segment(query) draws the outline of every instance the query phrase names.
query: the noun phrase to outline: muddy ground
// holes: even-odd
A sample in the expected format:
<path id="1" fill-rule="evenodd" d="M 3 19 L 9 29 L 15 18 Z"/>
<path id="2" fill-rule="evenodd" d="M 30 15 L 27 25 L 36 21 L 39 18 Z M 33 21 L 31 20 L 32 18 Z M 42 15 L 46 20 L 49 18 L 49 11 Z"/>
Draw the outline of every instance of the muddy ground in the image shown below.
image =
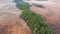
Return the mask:
<path id="1" fill-rule="evenodd" d="M 0 0 L 0 34 L 31 34 L 31 31 L 28 26 L 25 22 L 23 22 L 25 21 L 20 18 L 20 16 L 21 12 L 23 11 L 17 8 L 15 3 L 10 2 L 10 0 Z"/>

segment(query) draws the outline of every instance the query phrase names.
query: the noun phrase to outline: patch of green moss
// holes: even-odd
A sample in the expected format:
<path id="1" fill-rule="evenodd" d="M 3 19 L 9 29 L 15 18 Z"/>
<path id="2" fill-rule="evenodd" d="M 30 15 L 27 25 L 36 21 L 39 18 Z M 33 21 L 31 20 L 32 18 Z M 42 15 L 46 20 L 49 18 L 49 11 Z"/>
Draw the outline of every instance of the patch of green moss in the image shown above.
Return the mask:
<path id="1" fill-rule="evenodd" d="M 48 25 L 46 24 L 45 23 L 42 17 L 42 15 L 34 13 L 34 12 L 28 9 L 29 7 L 29 5 L 27 3 L 23 2 L 24 3 L 17 4 L 17 7 L 22 9 L 22 12 L 21 17 L 25 20 L 32 31 L 32 34 L 54 34 Z"/>
<path id="2" fill-rule="evenodd" d="M 23 9 L 21 16 L 27 23 L 32 31 L 33 34 L 53 34 L 53 33 L 50 28 L 50 27 L 47 26 L 49 25 L 45 24 L 45 22 L 43 20 L 42 16 L 38 14 L 37 14 L 32 11 L 28 9 L 24 10 Z"/>

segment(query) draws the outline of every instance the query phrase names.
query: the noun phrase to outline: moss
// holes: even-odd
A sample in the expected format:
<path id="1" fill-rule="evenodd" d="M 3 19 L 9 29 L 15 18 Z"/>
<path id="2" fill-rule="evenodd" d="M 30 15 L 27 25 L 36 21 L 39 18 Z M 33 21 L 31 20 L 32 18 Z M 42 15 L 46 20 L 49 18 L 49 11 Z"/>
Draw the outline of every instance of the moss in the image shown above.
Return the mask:
<path id="1" fill-rule="evenodd" d="M 45 22 L 43 20 L 42 16 L 38 14 L 37 14 L 32 11 L 28 9 L 24 10 L 23 9 L 21 16 L 27 23 L 32 31 L 33 33 L 34 34 L 53 34 L 53 33 L 50 28 L 49 28 L 47 24 L 45 24 Z"/>
<path id="2" fill-rule="evenodd" d="M 35 13 L 27 8 L 28 7 L 29 7 L 27 3 L 21 3 L 21 7 L 20 4 L 16 4 L 19 6 L 18 9 L 19 7 L 22 8 L 22 12 L 21 17 L 25 20 L 32 31 L 32 34 L 54 34 L 48 25 L 46 24 L 45 23 L 42 17 L 42 15 L 38 14 Z"/>

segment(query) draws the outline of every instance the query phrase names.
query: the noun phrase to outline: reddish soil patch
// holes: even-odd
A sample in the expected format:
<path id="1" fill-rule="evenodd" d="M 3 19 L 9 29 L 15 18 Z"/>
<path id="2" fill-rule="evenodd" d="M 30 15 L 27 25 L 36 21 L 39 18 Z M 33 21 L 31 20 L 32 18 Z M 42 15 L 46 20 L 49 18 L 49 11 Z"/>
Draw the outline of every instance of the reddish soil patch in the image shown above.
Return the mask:
<path id="1" fill-rule="evenodd" d="M 45 23 L 46 21 L 48 25 L 49 23 L 49 25 L 55 33 L 56 34 L 60 34 L 60 26 L 59 28 L 60 24 L 60 8 L 59 8 L 52 6 L 46 5 L 45 8 L 40 8 L 33 5 L 30 9 L 37 13 L 42 15 L 44 17 Z"/>

